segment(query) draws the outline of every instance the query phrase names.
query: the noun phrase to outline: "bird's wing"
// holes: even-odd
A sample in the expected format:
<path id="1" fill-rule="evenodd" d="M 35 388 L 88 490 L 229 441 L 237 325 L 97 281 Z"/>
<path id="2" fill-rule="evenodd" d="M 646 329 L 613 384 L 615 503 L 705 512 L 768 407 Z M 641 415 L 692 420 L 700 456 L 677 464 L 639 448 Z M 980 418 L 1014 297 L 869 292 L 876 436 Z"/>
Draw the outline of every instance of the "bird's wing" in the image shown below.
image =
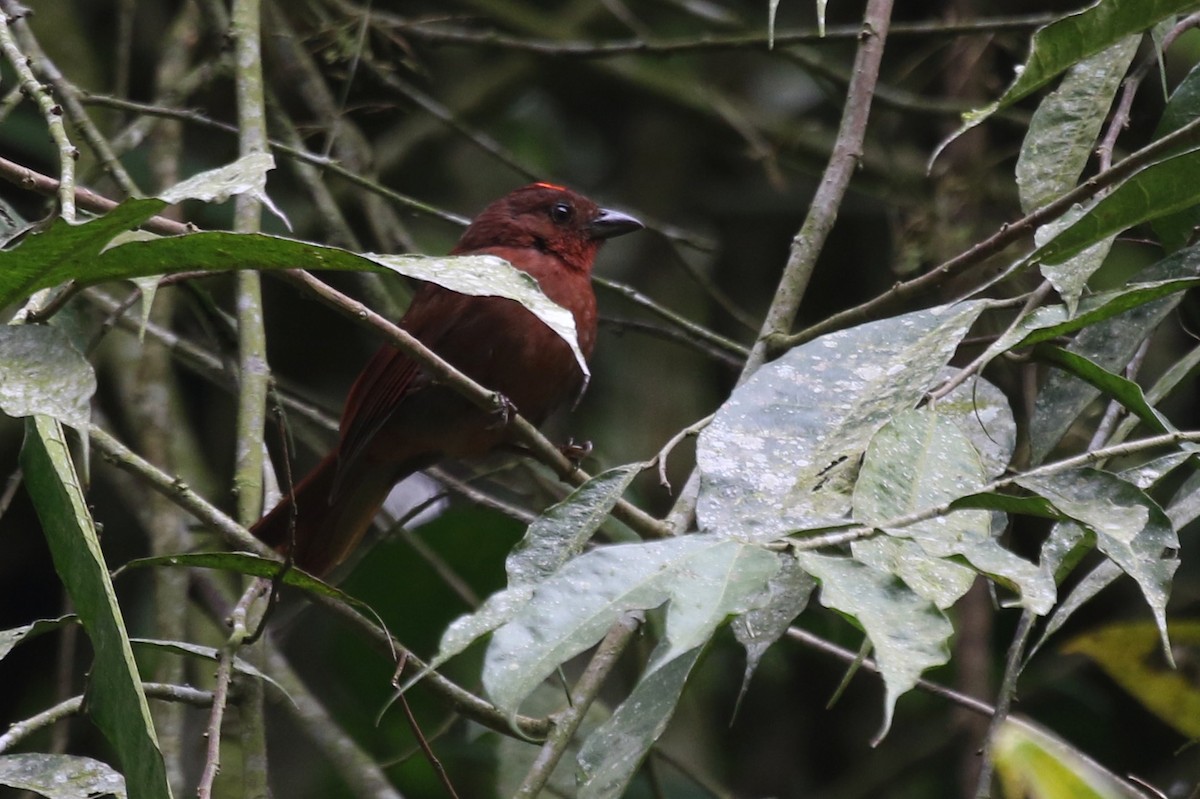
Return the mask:
<path id="1" fill-rule="evenodd" d="M 364 368 L 349 392 L 341 419 L 338 452 L 338 475 L 335 479 L 333 493 L 337 493 L 342 478 L 361 455 L 366 446 L 411 392 L 425 383 L 419 364 L 402 351 L 391 345 L 385 345 L 379 348 Z M 410 333 L 428 347 L 434 348 L 456 319 L 455 300 L 459 295 L 432 284 L 424 284 L 417 292 L 401 324 Z"/>

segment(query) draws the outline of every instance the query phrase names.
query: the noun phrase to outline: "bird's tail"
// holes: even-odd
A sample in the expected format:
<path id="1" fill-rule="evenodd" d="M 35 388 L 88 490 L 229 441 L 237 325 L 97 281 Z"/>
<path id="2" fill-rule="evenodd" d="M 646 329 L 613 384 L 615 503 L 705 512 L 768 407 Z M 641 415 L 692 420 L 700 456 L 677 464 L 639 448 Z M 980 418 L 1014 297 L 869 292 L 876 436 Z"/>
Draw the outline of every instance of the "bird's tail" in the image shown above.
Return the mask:
<path id="1" fill-rule="evenodd" d="M 361 540 L 394 484 L 367 469 L 356 470 L 368 474 L 338 476 L 338 460 L 336 451 L 328 455 L 294 487 L 292 494 L 286 496 L 251 528 L 251 532 L 266 544 L 285 554 L 290 551 L 296 566 L 316 576 L 324 576 L 345 559 Z"/>

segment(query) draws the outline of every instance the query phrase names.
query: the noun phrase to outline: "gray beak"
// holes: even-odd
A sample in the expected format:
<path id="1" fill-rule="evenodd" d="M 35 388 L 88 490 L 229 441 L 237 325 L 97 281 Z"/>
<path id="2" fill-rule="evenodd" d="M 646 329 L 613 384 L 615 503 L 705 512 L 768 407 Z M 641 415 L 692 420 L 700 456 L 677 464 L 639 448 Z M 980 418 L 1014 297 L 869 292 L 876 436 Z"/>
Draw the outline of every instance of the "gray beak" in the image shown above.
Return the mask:
<path id="1" fill-rule="evenodd" d="M 601 209 L 599 214 L 589 223 L 589 230 L 594 239 L 607 239 L 643 229 L 644 225 L 638 220 L 630 216 L 620 212 L 608 209 Z"/>

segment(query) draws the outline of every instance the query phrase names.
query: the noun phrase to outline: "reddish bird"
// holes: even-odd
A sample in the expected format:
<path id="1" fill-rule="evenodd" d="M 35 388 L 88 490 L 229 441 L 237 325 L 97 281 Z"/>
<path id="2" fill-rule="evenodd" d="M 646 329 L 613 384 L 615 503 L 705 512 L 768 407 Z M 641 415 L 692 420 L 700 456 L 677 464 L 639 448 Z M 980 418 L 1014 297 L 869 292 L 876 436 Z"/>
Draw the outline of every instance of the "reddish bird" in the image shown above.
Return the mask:
<path id="1" fill-rule="evenodd" d="M 251 529 L 258 538 L 283 552 L 294 541 L 294 563 L 308 572 L 324 576 L 357 546 L 395 482 L 444 458 L 480 456 L 506 441 L 506 432 L 493 415 L 481 410 L 450 388 L 433 382 L 412 359 L 391 345 L 383 345 L 372 357 L 351 388 L 339 426 L 340 442 L 285 498 Z M 583 374 L 569 345 L 517 301 L 496 297 L 462 295 L 428 282 L 419 287 L 399 326 L 475 381 L 504 395 L 526 419 L 537 425 L 583 387 Z M 573 314 L 583 356 L 590 358 L 596 335 L 596 302 L 589 275 L 603 240 L 644 227 L 631 216 L 601 208 L 583 196 L 558 186 L 537 182 L 514 191 L 485 208 L 468 227 L 452 253 L 498 255 L 535 278 L 544 294 Z M 290 530 L 295 506 L 294 538 Z"/>

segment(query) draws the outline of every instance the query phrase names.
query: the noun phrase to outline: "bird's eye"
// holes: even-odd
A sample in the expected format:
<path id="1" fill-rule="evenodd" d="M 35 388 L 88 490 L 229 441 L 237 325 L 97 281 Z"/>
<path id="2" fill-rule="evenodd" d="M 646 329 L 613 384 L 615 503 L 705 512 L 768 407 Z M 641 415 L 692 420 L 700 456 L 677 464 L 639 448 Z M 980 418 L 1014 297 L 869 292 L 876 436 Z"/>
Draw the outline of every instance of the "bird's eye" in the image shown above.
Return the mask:
<path id="1" fill-rule="evenodd" d="M 573 214 L 573 208 L 567 203 L 561 202 L 553 205 L 550 210 L 550 216 L 553 221 L 558 224 L 563 224 L 569 221 Z"/>

